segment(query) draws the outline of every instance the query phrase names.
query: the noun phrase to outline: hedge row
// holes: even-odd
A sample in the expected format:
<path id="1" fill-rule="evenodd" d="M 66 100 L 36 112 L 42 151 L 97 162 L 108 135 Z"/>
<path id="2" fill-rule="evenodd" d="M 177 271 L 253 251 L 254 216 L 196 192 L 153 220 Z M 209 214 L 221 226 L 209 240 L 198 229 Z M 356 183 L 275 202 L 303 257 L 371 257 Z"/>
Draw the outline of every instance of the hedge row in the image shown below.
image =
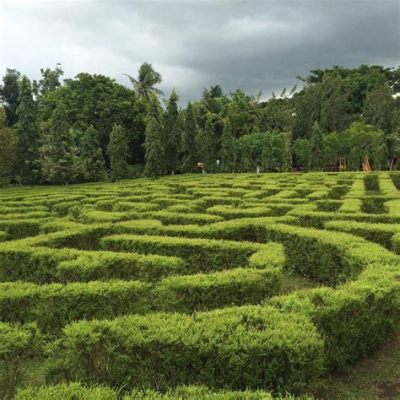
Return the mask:
<path id="1" fill-rule="evenodd" d="M 295 397 L 290 395 L 282 397 L 273 397 L 270 392 L 262 391 L 252 391 L 248 390 L 244 391 L 235 391 L 227 390 L 213 391 L 205 386 L 180 386 L 163 393 L 157 392 L 150 389 L 144 390 L 135 390 L 130 393 L 123 396 L 121 400 L 274 400 L 311 400 L 312 398 L 308 396 Z M 37 387 L 32 387 L 18 391 L 15 400 L 117 400 L 121 398 L 116 392 L 108 388 L 102 386 L 88 387 L 78 383 L 70 383 L 51 386 Z"/>
<path id="2" fill-rule="evenodd" d="M 26 282 L 0 283 L 0 320 L 23 323 L 37 321 L 42 330 L 52 334 L 56 333 L 69 322 L 80 319 L 109 318 L 119 315 L 148 312 L 153 310 L 191 312 L 228 306 L 259 303 L 272 296 L 278 294 L 281 288 L 282 276 L 281 268 L 269 267 L 261 270 L 249 268 L 240 268 L 208 274 L 185 275 L 173 276 L 163 279 L 157 285 L 136 281 L 122 281 L 114 280 L 71 283 L 66 285 L 58 284 L 50 284 L 38 285 Z"/>
<path id="3" fill-rule="evenodd" d="M 239 268 L 230 270 L 208 274 L 200 274 L 181 276 L 172 276 L 161 281 L 156 288 L 155 293 L 157 303 L 156 308 L 163 311 L 174 311 L 190 313 L 195 310 L 197 311 L 224 307 L 233 305 L 256 304 L 280 292 L 282 284 L 282 273 L 281 269 L 275 268 L 268 268 L 263 270 L 244 268 Z"/>
<path id="4" fill-rule="evenodd" d="M 271 209 L 267 207 L 262 207 L 236 208 L 232 206 L 224 205 L 216 205 L 206 209 L 206 213 L 217 215 L 222 217 L 226 219 L 243 218 L 266 216 L 271 215 Z"/>
<path id="5" fill-rule="evenodd" d="M 381 247 L 349 234 L 305 228 L 283 224 L 268 218 L 261 218 L 257 219 L 245 219 L 228 221 L 210 226 L 211 237 L 222 239 L 252 240 L 258 242 L 272 241 L 282 243 L 285 249 L 286 263 L 286 268 L 302 275 L 330 285 L 336 285 L 350 279 L 356 278 L 368 262 L 381 263 L 383 256 L 385 261 L 392 264 L 399 261 L 397 256 Z"/>
<path id="6" fill-rule="evenodd" d="M 165 224 L 195 224 L 202 225 L 223 220 L 221 216 L 207 214 L 197 213 L 186 213 L 167 211 L 155 211 L 144 214 L 144 217 L 149 218 L 153 218 L 158 220 Z"/>
<path id="7" fill-rule="evenodd" d="M 349 233 L 365 238 L 365 239 L 379 244 L 390 250 L 394 249 L 393 248 L 392 243 L 392 239 L 395 234 L 400 232 L 400 226 L 393 224 L 377 224 L 364 222 L 360 222 L 340 220 L 333 220 L 325 223 L 325 227 L 328 229 L 333 230 Z"/>
<path id="8" fill-rule="evenodd" d="M 374 173 L 370 173 L 372 174 L 366 174 L 364 177 L 364 186 L 366 191 L 380 191 L 379 178 L 378 174 Z"/>
<path id="9" fill-rule="evenodd" d="M 24 363 L 33 356 L 37 355 L 41 349 L 41 336 L 35 324 L 20 325 L 4 323 L 0 322 L 0 397 L 3 399 L 12 399 L 17 382 L 19 381 L 23 372 Z"/>
<path id="10" fill-rule="evenodd" d="M 231 308 L 196 314 L 192 316 L 181 314 L 152 314 L 119 318 L 112 321 L 83 321 L 67 326 L 61 339 L 55 343 L 51 351 L 50 368 L 50 379 L 75 379 L 90 384 L 101 383 L 117 387 L 155 387 L 164 389 L 181 384 L 207 384 L 212 387 L 224 387 L 228 381 L 233 389 L 264 388 L 278 392 L 286 390 L 296 392 L 308 389 L 323 371 L 323 341 L 312 324 L 300 313 L 282 313 L 271 307 L 248 306 Z"/>
<path id="11" fill-rule="evenodd" d="M 63 261 L 57 265 L 55 273 L 55 280 L 62 282 L 67 282 L 78 281 L 85 282 L 93 280 L 124 279 L 128 280 L 133 279 L 152 282 L 157 281 L 167 276 L 184 272 L 184 264 L 183 260 L 177 257 L 171 256 L 148 255 L 133 253 L 119 253 L 103 251 L 86 252 L 76 253 L 77 258 Z"/>
<path id="12" fill-rule="evenodd" d="M 9 235 L 8 233 L 4 231 L 0 231 L 0 242 L 4 241 L 8 239 L 9 239 Z"/>
<path id="13" fill-rule="evenodd" d="M 221 270 L 232 267 L 248 264 L 248 258 L 255 252 L 260 249 L 260 245 L 255 243 L 246 243 L 205 239 L 198 239 L 175 237 L 123 234 L 101 238 L 101 243 L 104 249 L 115 251 L 131 251 L 150 254 L 174 255 L 183 258 L 186 262 L 186 269 L 188 273 L 206 272 L 211 271 Z"/>
<path id="14" fill-rule="evenodd" d="M 297 225 L 319 228 L 323 228 L 326 221 L 339 219 L 351 221 L 355 221 L 377 223 L 400 223 L 400 215 L 384 214 L 351 213 L 329 212 L 314 211 L 301 209 L 295 209 L 289 212 L 289 215 L 298 218 Z"/>
<path id="15" fill-rule="evenodd" d="M 60 249 L 52 249 L 44 247 L 34 247 L 29 245 L 29 241 L 0 243 L 0 281 L 15 281 L 22 280 L 39 283 L 83 281 L 115 279 L 135 279 L 147 281 L 157 281 L 169 275 L 184 272 L 184 262 L 180 258 L 171 256 L 146 255 L 133 253 L 121 253 L 98 251 L 88 251 L 64 248 Z"/>
<path id="16" fill-rule="evenodd" d="M 142 313 L 149 310 L 150 298 L 149 300 L 151 286 L 147 283 L 136 281 L 109 281 L 105 282 L 94 281 L 86 283 L 72 283 L 67 285 L 55 284 L 38 285 L 26 282 L 0 283 L 0 318 L 7 322 L 19 322 L 23 323 L 36 321 L 42 330 L 53 334 L 59 331 L 63 326 L 72 321 L 84 318 L 111 318 L 118 315 L 137 313 Z"/>
<path id="17" fill-rule="evenodd" d="M 372 264 L 364 270 L 357 281 L 350 282 L 336 289 L 324 288 L 300 291 L 287 296 L 276 297 L 267 304 L 277 307 L 283 312 L 292 312 L 297 311 L 308 315 L 325 339 L 325 354 L 326 364 L 329 370 L 342 370 L 344 365 L 355 361 L 370 354 L 381 345 L 388 336 L 399 328 L 400 318 L 400 276 L 399 265 L 384 265 L 384 256 L 381 264 Z M 364 251 L 368 253 L 367 245 Z"/>
<path id="18" fill-rule="evenodd" d="M 22 220 L 14 219 L 10 220 L 0 220 L 0 230 L 5 231 L 9 235 L 9 239 L 17 239 L 32 236 L 38 235 L 40 230 L 40 220 L 36 219 L 26 219 Z"/>

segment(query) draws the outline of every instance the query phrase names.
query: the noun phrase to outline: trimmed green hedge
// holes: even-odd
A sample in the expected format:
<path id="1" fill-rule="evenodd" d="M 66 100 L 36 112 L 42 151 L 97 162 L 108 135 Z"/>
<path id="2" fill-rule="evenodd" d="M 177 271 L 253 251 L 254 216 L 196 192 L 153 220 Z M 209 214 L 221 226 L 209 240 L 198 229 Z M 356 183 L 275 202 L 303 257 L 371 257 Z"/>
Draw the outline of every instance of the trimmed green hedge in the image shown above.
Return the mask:
<path id="1" fill-rule="evenodd" d="M 24 373 L 23 367 L 25 362 L 32 357 L 38 354 L 41 349 L 41 336 L 35 324 L 20 325 L 16 324 L 11 324 L 0 322 L 0 397 L 3 399 L 12 399 L 17 384 L 21 379 Z"/>
<path id="2" fill-rule="evenodd" d="M 272 268 L 261 270 L 245 268 L 239 268 L 231 270 L 224 271 L 208 274 L 201 274 L 182 276 L 174 276 L 164 279 L 156 289 L 155 294 L 157 297 L 157 308 L 166 311 L 171 311 L 188 312 L 218 308 L 234 305 L 253 304 L 259 303 L 265 299 L 279 293 L 282 285 L 282 272 L 277 268 Z"/>
<path id="3" fill-rule="evenodd" d="M 102 246 L 106 249 L 114 251 L 137 252 L 148 254 L 161 254 L 181 257 L 186 261 L 187 273 L 193 273 L 222 270 L 228 268 L 247 264 L 250 256 L 260 248 L 260 244 L 204 239 L 195 239 L 174 237 L 121 234 L 104 237 L 101 241 Z"/>
<path id="4" fill-rule="evenodd" d="M 29 219 L 21 220 L 16 219 L 12 220 L 0 220 L 0 230 L 4 231 L 8 234 L 10 239 L 17 239 L 32 236 L 38 235 L 40 230 L 40 220 L 36 219 Z"/>
<path id="5" fill-rule="evenodd" d="M 136 281 L 109 281 L 105 282 L 93 281 L 86 283 L 73 283 L 66 285 L 58 284 L 38 285 L 26 282 L 0 283 L 0 317 L 3 321 L 12 322 L 30 322 L 37 321 L 40 328 L 49 333 L 55 333 L 68 323 L 77 319 L 90 318 L 111 318 L 117 315 L 146 312 L 150 308 L 151 304 L 149 297 L 151 286 L 145 283 Z"/>
<path id="6" fill-rule="evenodd" d="M 258 207 L 240 208 L 236 208 L 232 206 L 226 205 L 216 205 L 206 209 L 207 213 L 220 216 L 226 219 L 243 218 L 266 216 L 271 215 L 271 208 L 259 206 Z"/>
<path id="7" fill-rule="evenodd" d="M 54 386 L 32 387 L 20 390 L 16 394 L 15 400 L 118 400 L 117 394 L 113 389 L 102 387 L 86 387 L 78 383 L 71 383 L 69 384 L 62 384 Z"/>
<path id="8" fill-rule="evenodd" d="M 67 326 L 60 340 L 55 342 L 51 350 L 52 357 L 50 362 L 49 379 L 74 379 L 91 384 L 100 382 L 111 386 L 168 388 L 181 384 L 206 384 L 212 387 L 223 387 L 229 382 L 234 389 L 261 388 L 276 391 L 301 391 L 311 387 L 323 370 L 323 341 L 307 318 L 301 314 L 288 312 L 283 314 L 270 307 L 247 306 L 217 310 L 191 316 L 180 314 L 150 314 L 143 316 L 133 316 L 107 321 L 83 321 Z"/>
<path id="9" fill-rule="evenodd" d="M 325 340 L 325 356 L 329 370 L 341 370 L 347 364 L 355 361 L 371 353 L 382 344 L 389 334 L 399 328 L 400 318 L 400 271 L 397 265 L 392 266 L 370 265 L 361 275 L 357 281 L 350 282 L 336 289 L 325 288 L 299 291 L 290 295 L 273 298 L 268 304 L 277 307 L 284 312 L 301 312 L 308 315 L 321 333 Z"/>
<path id="10" fill-rule="evenodd" d="M 98 251 L 94 252 L 85 252 L 81 255 L 77 254 L 77 258 L 60 262 L 57 266 L 55 272 L 57 281 L 66 282 L 79 281 L 84 282 L 92 280 L 125 279 L 135 279 L 147 281 L 157 281 L 169 275 L 184 272 L 184 264 L 183 260 L 177 257 L 169 256 L 147 255 L 132 253 L 119 253 Z"/>
<path id="11" fill-rule="evenodd" d="M 144 390 L 134 390 L 129 394 L 122 397 L 122 400 L 274 400 L 313 400 L 308 396 L 295 397 L 290 395 L 282 397 L 274 397 L 268 392 L 259 390 L 257 391 L 233 391 L 229 390 L 213 391 L 205 386 L 180 386 L 165 393 L 156 392 L 150 389 Z M 18 391 L 15 400 L 118 400 L 117 392 L 107 388 L 99 386 L 95 387 L 87 387 L 79 383 L 70 383 L 51 386 L 39 387 L 32 387 Z"/>
<path id="12" fill-rule="evenodd" d="M 327 229 L 334 230 L 349 233 L 365 238 L 367 240 L 380 244 L 390 250 L 392 249 L 392 239 L 394 235 L 400 231 L 400 227 L 394 224 L 377 224 L 364 222 L 360 222 L 339 220 L 325 222 L 325 226 Z"/>
<path id="13" fill-rule="evenodd" d="M 156 219 L 160 221 L 165 224 L 197 224 L 202 225 L 211 223 L 223 220 L 221 216 L 205 214 L 197 213 L 186 213 L 166 211 L 155 211 L 146 213 L 146 217 Z"/>
<path id="14" fill-rule="evenodd" d="M 211 232 L 215 238 L 250 240 L 261 242 L 271 241 L 283 243 L 285 250 L 286 266 L 289 270 L 330 285 L 336 285 L 357 277 L 368 262 L 379 264 L 383 262 L 392 263 L 399 262 L 399 257 L 379 246 L 352 235 L 338 232 L 331 232 L 294 226 L 273 222 L 268 219 L 260 219 L 254 220 L 245 220 L 231 221 L 212 226 Z"/>

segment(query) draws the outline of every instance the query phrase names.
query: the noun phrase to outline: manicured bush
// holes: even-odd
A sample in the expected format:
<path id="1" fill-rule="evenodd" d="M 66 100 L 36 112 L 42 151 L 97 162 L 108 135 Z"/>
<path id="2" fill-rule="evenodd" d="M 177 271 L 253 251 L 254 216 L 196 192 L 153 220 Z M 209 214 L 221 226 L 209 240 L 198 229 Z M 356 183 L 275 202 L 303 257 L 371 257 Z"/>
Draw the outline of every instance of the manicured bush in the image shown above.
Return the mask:
<path id="1" fill-rule="evenodd" d="M 201 225 L 219 221 L 223 220 L 221 216 L 205 214 L 197 213 L 186 213 L 166 211 L 156 211 L 154 212 L 150 212 L 146 214 L 146 217 L 160 220 L 163 224 L 197 224 Z"/>
<path id="2" fill-rule="evenodd" d="M 24 374 L 24 363 L 30 358 L 38 354 L 41 348 L 41 336 L 35 324 L 20 325 L 16 324 L 11 324 L 0 322 L 0 397 L 3 399 L 11 399 L 17 386 Z"/>
<path id="3" fill-rule="evenodd" d="M 60 262 L 56 268 L 56 279 L 62 282 L 81 281 L 119 279 L 135 279 L 147 281 L 157 281 L 169 275 L 182 272 L 184 271 L 184 264 L 183 260 L 177 257 L 169 256 L 147 255 L 132 253 L 126 253 L 104 252 L 97 251 L 95 252 L 86 252 L 74 259 Z"/>
<path id="4" fill-rule="evenodd" d="M 349 233 L 357 235 L 362 237 L 373 242 L 380 244 L 388 249 L 392 249 L 392 239 L 394 235 L 398 232 L 400 232 L 400 228 L 396 225 L 392 224 L 377 224 L 364 222 L 360 222 L 341 220 L 333 220 L 325 223 L 325 227 L 329 229 Z"/>
<path id="5" fill-rule="evenodd" d="M 36 321 L 41 329 L 52 334 L 56 333 L 67 323 L 78 319 L 89 318 L 112 318 L 113 316 L 138 312 L 142 313 L 150 308 L 149 296 L 151 285 L 137 281 L 112 281 L 102 282 L 94 281 L 86 283 L 73 283 L 66 285 L 56 284 L 38 285 L 26 282 L 0 283 L 0 317 L 3 321 L 24 323 Z"/>
<path id="6" fill-rule="evenodd" d="M 276 306 L 283 312 L 296 311 L 308 314 L 315 325 L 325 339 L 325 356 L 329 370 L 342 370 L 344 365 L 355 361 L 371 353 L 392 333 L 398 328 L 400 320 L 399 294 L 400 286 L 400 273 L 397 266 L 370 265 L 361 275 L 358 281 L 351 282 L 335 290 L 330 288 L 304 290 L 285 297 L 277 297 L 268 304 Z"/>
<path id="7" fill-rule="evenodd" d="M 278 268 L 270 268 L 261 270 L 245 268 L 236 269 L 216 272 L 217 273 L 174 276 L 164 279 L 157 287 L 156 292 L 158 309 L 165 311 L 174 311 L 189 312 L 224 307 L 233 305 L 254 304 L 259 303 L 266 298 L 279 293 L 281 287 L 282 273 Z"/>
<path id="8" fill-rule="evenodd" d="M 32 236 L 39 234 L 40 226 L 40 220 L 36 219 L 25 219 L 21 220 L 15 219 L 10 220 L 0 220 L 0 230 L 4 231 L 8 234 L 10 239 L 17 239 Z"/>
<path id="9" fill-rule="evenodd" d="M 69 384 L 63 384 L 52 386 L 32 387 L 20 390 L 16 394 L 15 400 L 118 400 L 117 392 L 109 388 L 101 387 L 86 387 L 78 383 L 71 383 Z"/>
<path id="10" fill-rule="evenodd" d="M 84 211 L 80 217 L 80 221 L 87 223 L 98 223 L 113 222 L 134 219 L 139 218 L 140 214 L 134 211 L 124 212 L 111 212 L 96 210 L 92 210 L 88 211 Z"/>
<path id="11" fill-rule="evenodd" d="M 150 389 L 144 390 L 134 390 L 129 394 L 123 396 L 121 400 L 274 400 L 311 400 L 311 397 L 307 396 L 296 397 L 289 395 L 282 397 L 273 397 L 271 393 L 259 390 L 257 391 L 235 391 L 227 390 L 213 391 L 205 386 L 180 386 L 165 393 L 156 392 Z M 18 391 L 15 400 L 118 400 L 117 392 L 105 387 L 98 386 L 92 387 L 87 387 L 79 383 L 69 383 L 50 386 L 32 387 L 24 389 Z"/>
<path id="12" fill-rule="evenodd" d="M 283 396 L 272 396 L 271 393 L 259 390 L 255 391 L 248 390 L 244 391 L 237 391 L 227 390 L 213 391 L 204 386 L 181 386 L 174 389 L 168 390 L 167 393 L 161 393 L 150 390 L 141 391 L 135 390 L 130 394 L 132 395 L 125 396 L 123 400 L 192 400 L 196 399 L 207 400 L 285 400 L 311 400 L 311 397 L 307 396 L 296 397 L 289 395 Z"/>
<path id="13" fill-rule="evenodd" d="M 385 211 L 384 203 L 385 199 L 381 197 L 377 197 L 369 196 L 370 197 L 365 197 L 361 200 L 362 202 L 361 211 L 365 213 L 371 214 L 375 214 L 384 213 Z"/>
<path id="14" fill-rule="evenodd" d="M 271 215 L 271 209 L 267 207 L 260 207 L 240 208 L 236 208 L 232 206 L 226 205 L 217 205 L 206 209 L 206 212 L 210 214 L 218 215 L 227 219 L 241 218 L 256 217 Z"/>
<path id="15" fill-rule="evenodd" d="M 364 176 L 364 182 L 365 190 L 370 191 L 379 191 L 379 178 L 378 174 L 374 173 L 372 173 Z"/>
<path id="16" fill-rule="evenodd" d="M 105 237 L 101 241 L 102 246 L 106 249 L 114 251 L 119 251 L 138 252 L 146 254 L 158 254 L 182 257 L 186 262 L 187 273 L 193 273 L 222 270 L 228 268 L 247 264 L 249 256 L 259 249 L 260 245 L 256 244 L 204 239 L 196 239 L 173 237 L 121 234 Z"/>
<path id="17" fill-rule="evenodd" d="M 60 340 L 52 346 L 49 379 L 74 379 L 91 384 L 100 382 L 112 386 L 123 386 L 127 389 L 138 386 L 164 388 L 172 387 L 178 384 L 206 384 L 212 387 L 224 387 L 228 381 L 234 389 L 261 388 L 276 391 L 302 391 L 313 385 L 323 369 L 323 342 L 310 322 L 302 314 L 289 312 L 284 314 L 270 307 L 247 306 L 218 310 L 189 316 L 181 314 L 150 314 L 143 316 L 133 316 L 107 321 L 83 321 L 67 326 Z"/>

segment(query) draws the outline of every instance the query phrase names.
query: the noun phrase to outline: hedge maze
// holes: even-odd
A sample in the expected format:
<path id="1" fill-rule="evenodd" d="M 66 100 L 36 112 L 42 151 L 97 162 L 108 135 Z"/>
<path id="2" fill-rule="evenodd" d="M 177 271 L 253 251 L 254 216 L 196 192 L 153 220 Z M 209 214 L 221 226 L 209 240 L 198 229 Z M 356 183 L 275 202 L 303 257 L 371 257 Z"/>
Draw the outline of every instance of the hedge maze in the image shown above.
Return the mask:
<path id="1" fill-rule="evenodd" d="M 73 186 L 1 189 L 0 194 L 0 389 L 3 398 L 30 399 L 190 399 L 270 399 L 274 396 L 311 395 L 320 378 L 328 372 L 337 371 L 371 353 L 399 326 L 400 308 L 400 175 L 384 173 L 366 175 L 358 173 L 305 174 L 195 175 Z M 38 389 L 29 371 L 33 363 L 44 373 Z"/>

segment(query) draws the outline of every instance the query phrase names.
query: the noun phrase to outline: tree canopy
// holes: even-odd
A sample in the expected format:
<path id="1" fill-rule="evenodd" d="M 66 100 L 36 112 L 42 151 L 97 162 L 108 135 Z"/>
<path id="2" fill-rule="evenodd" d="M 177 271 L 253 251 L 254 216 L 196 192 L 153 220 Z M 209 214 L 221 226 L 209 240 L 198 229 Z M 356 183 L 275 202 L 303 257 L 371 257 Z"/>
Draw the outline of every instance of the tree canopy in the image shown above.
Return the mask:
<path id="1" fill-rule="evenodd" d="M 41 77 L 38 81 L 32 81 L 15 69 L 7 69 L 0 87 L 0 161 L 2 181 L 29 183 L 65 183 L 93 181 L 146 175 L 155 177 L 172 173 L 199 172 L 198 163 L 203 163 L 207 172 L 243 172 L 268 171 L 361 169 L 363 160 L 367 157 L 375 169 L 396 169 L 400 153 L 400 68 L 362 65 L 356 68 L 334 67 L 314 70 L 307 76 L 299 78 L 303 86 L 283 91 L 262 102 L 260 92 L 253 96 L 239 89 L 227 93 L 217 84 L 203 90 L 198 100 L 183 105 L 174 89 L 165 100 L 158 86 L 162 81 L 161 74 L 149 63 L 142 63 L 136 77 L 129 76 L 133 88 L 123 86 L 110 77 L 82 72 L 71 78 L 62 80 L 63 72 L 62 66 L 40 69 Z"/>

